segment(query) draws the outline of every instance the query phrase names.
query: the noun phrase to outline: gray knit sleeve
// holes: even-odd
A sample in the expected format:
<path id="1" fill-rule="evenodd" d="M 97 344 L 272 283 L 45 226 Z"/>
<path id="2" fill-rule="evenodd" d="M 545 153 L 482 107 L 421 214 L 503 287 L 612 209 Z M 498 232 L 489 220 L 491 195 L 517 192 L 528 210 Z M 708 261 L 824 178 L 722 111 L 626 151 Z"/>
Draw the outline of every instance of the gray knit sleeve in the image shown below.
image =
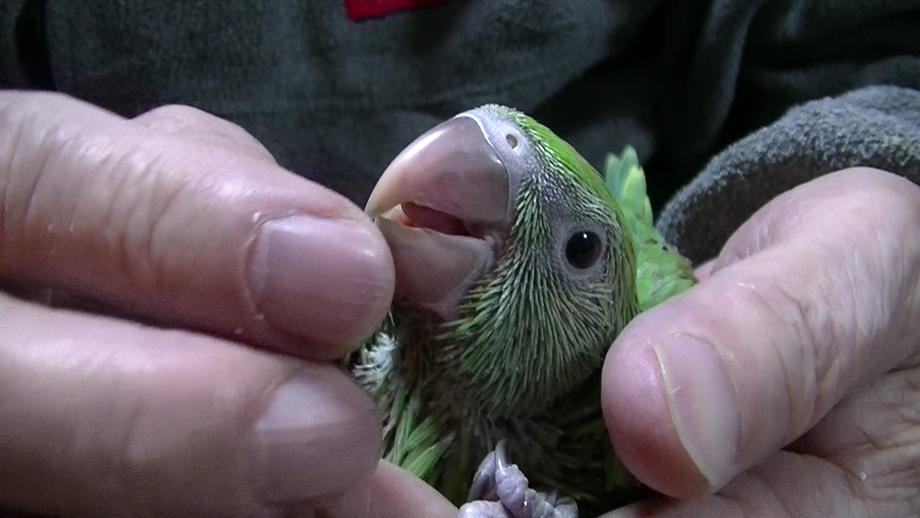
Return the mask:
<path id="1" fill-rule="evenodd" d="M 789 189 L 823 174 L 854 166 L 871 166 L 902 175 L 920 185 L 920 92 L 911 89 L 883 86 L 861 88 L 839 97 L 820 99 L 794 108 L 778 121 L 736 142 L 714 157 L 694 180 L 674 196 L 661 213 L 657 226 L 664 236 L 696 263 L 715 256 L 733 231 L 770 199 Z"/>

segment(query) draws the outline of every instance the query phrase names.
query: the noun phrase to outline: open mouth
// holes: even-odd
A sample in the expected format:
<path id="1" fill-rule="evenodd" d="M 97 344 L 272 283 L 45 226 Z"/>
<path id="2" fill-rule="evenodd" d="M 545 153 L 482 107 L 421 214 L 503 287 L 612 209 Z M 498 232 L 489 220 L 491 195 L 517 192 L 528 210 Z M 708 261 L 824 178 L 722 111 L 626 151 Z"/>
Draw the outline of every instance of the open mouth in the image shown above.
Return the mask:
<path id="1" fill-rule="evenodd" d="M 492 270 L 504 246 L 504 239 L 494 232 L 478 233 L 462 220 L 445 213 L 413 203 L 406 203 L 377 218 L 375 222 L 389 244 L 396 272 L 396 292 L 439 315 L 446 322 L 457 317 L 459 307 L 472 286 Z"/>
<path id="2" fill-rule="evenodd" d="M 483 241 L 493 250 L 493 260 L 502 253 L 507 236 L 507 229 L 489 225 L 484 225 L 468 222 L 444 212 L 412 202 L 406 202 L 384 215 L 384 216 L 407 227 L 426 230 L 444 235 L 478 239 Z"/>
<path id="3" fill-rule="evenodd" d="M 470 230 L 464 222 L 460 219 L 443 212 L 411 202 L 407 202 L 400 205 L 401 212 L 401 216 L 397 221 L 409 227 L 425 228 L 438 233 L 450 235 L 465 236 L 469 237 L 472 235 Z"/>
<path id="4" fill-rule="evenodd" d="M 492 269 L 503 250 L 511 222 L 509 175 L 476 122 L 468 117 L 458 117 L 438 126 L 420 137 L 395 159 L 381 177 L 368 202 L 366 210 L 388 241 L 396 269 L 396 290 L 416 303 L 437 313 L 445 320 L 456 318 L 457 308 L 472 286 Z"/>

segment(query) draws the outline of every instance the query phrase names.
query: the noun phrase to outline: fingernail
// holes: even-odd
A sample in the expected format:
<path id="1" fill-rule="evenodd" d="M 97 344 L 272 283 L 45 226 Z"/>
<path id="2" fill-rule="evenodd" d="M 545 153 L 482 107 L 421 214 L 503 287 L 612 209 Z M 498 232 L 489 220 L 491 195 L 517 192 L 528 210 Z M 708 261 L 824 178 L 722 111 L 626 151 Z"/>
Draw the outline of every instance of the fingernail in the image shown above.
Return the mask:
<path id="1" fill-rule="evenodd" d="M 353 345 L 370 334 L 382 318 L 390 302 L 393 288 L 393 266 L 386 243 L 370 223 L 298 215 L 267 222 L 262 226 L 254 243 L 248 271 L 250 287 L 256 304 L 268 323 L 277 329 L 324 343 Z"/>
<path id="2" fill-rule="evenodd" d="M 320 497 L 340 494 L 371 475 L 379 459 L 381 430 L 374 405 L 364 392 L 333 366 L 306 365 L 275 391 L 268 406 L 254 427 L 253 440 L 253 474 L 256 490 L 265 505 L 275 505 L 302 502 Z"/>
<path id="3" fill-rule="evenodd" d="M 735 475 L 734 464 L 737 456 L 740 437 L 741 418 L 737 392 L 722 358 L 712 346 L 694 337 L 682 334 L 674 336 L 654 349 L 665 386 L 667 403 L 680 440 L 689 455 L 713 490 L 720 488 Z"/>

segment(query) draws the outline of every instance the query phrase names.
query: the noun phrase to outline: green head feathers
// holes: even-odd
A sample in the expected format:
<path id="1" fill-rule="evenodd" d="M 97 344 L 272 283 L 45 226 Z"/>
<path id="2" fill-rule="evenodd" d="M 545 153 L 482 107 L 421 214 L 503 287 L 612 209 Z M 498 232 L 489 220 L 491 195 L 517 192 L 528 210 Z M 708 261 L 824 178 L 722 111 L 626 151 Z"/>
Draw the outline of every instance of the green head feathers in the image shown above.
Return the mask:
<path id="1" fill-rule="evenodd" d="M 459 307 L 458 318 L 445 323 L 437 339 L 443 351 L 436 356 L 439 369 L 452 385 L 462 390 L 464 399 L 478 402 L 482 414 L 494 416 L 527 415 L 546 406 L 587 379 L 602 364 L 606 351 L 622 328 L 637 311 L 635 283 L 635 251 L 622 214 L 599 173 L 566 142 L 527 115 L 506 107 L 490 105 L 468 114 L 477 121 L 514 179 L 512 224 L 494 269 L 476 283 Z M 519 157 L 507 156 L 516 150 Z"/>

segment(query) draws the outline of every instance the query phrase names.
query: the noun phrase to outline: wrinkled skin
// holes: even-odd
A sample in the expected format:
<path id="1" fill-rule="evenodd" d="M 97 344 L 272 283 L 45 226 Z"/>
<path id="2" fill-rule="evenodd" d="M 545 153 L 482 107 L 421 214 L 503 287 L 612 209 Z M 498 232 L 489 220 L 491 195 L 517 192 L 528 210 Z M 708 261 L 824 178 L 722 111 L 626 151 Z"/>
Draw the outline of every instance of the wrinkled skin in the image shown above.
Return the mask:
<path id="1" fill-rule="evenodd" d="M 373 330 L 388 307 L 393 288 L 393 269 L 386 243 L 360 209 L 338 195 L 279 168 L 262 145 L 234 124 L 188 107 L 162 107 L 130 121 L 58 94 L 0 92 L 0 400 L 0 516 L 16 510 L 32 516 L 250 516 L 284 512 L 286 516 L 312 516 L 316 504 L 335 516 L 432 516 L 456 511 L 426 496 L 432 490 L 379 460 L 379 423 L 370 400 L 327 360 L 344 354 Z M 271 249 L 262 268 L 247 268 L 250 256 L 268 245 Z M 270 224 L 295 214 L 306 215 L 299 225 Z M 303 256 L 313 257 L 312 269 L 303 267 Z"/>
<path id="2" fill-rule="evenodd" d="M 855 169 L 827 175 L 777 197 L 737 230 L 716 259 L 700 267 L 701 285 L 637 318 L 620 336 L 606 360 L 604 384 L 605 411 L 616 451 L 640 479 L 666 494 L 683 499 L 641 504 L 608 515 L 617 517 L 788 516 L 909 517 L 920 513 L 920 494 L 915 483 L 920 472 L 920 367 L 917 362 L 920 340 L 920 188 L 899 177 L 875 170 Z M 683 352 L 665 348 L 666 342 L 695 335 L 706 345 L 688 346 L 681 340 Z"/>

